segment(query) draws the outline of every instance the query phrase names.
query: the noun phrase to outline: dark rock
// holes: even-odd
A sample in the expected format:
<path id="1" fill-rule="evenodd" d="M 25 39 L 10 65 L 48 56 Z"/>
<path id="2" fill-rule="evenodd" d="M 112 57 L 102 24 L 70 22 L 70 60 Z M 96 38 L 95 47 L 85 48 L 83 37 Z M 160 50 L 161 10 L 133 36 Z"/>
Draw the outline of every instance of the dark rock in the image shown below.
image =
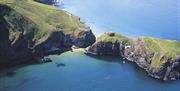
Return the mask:
<path id="1" fill-rule="evenodd" d="M 112 32 L 108 33 L 108 35 L 112 37 L 115 36 L 115 33 L 110 33 Z"/>
<path id="2" fill-rule="evenodd" d="M 165 56 L 161 56 L 161 61 L 165 62 L 164 63 L 163 67 L 159 68 L 152 68 L 151 65 L 151 61 L 154 55 L 156 55 L 156 53 L 151 53 L 145 48 L 145 44 L 143 42 L 139 41 L 134 42 L 134 44 L 133 45 L 129 45 L 133 48 L 129 51 L 129 50 L 125 42 L 123 45 L 123 42 L 104 42 L 100 41 L 93 44 L 93 45 L 87 48 L 86 53 L 87 54 L 99 56 L 103 56 L 110 55 L 118 56 L 129 61 L 134 62 L 141 68 L 145 70 L 148 74 L 150 76 L 157 79 L 164 80 L 175 80 L 180 78 L 180 57 L 178 57 L 174 60 L 173 60 L 170 58 L 166 58 Z M 113 34 L 108 33 L 109 35 L 113 36 Z M 136 47 L 135 49 L 134 47 L 135 45 Z"/>
<path id="3" fill-rule="evenodd" d="M 10 67 L 15 65 L 24 64 L 35 63 L 39 63 L 39 60 L 44 60 L 43 57 L 52 54 L 60 54 L 66 51 L 68 51 L 72 49 L 70 48 L 74 45 L 78 47 L 84 47 L 82 48 L 89 46 L 95 42 L 95 37 L 91 30 L 89 29 L 83 31 L 79 31 L 77 36 L 72 34 L 65 34 L 61 31 L 57 29 L 58 30 L 52 30 L 55 32 L 51 32 L 51 34 L 46 38 L 43 37 L 44 40 L 41 40 L 41 41 L 37 43 L 37 41 L 39 41 L 35 36 L 39 30 L 38 28 L 33 22 L 14 10 L 12 8 L 5 5 L 0 5 L 0 51 L 0 67 Z M 10 20 L 4 18 L 4 16 L 12 17 L 10 19 Z M 13 34 L 17 34 L 18 35 L 13 35 Z"/>
<path id="4" fill-rule="evenodd" d="M 7 76 L 11 77 L 17 74 L 15 73 L 17 72 L 7 72 L 6 76 L 7 74 Z"/>
<path id="5" fill-rule="evenodd" d="M 87 48 L 86 52 L 90 54 L 97 55 L 108 55 L 121 56 L 121 51 L 123 51 L 122 48 L 122 46 L 119 46 L 122 44 L 118 42 L 113 43 L 111 42 L 97 42 L 91 46 Z"/>
<path id="6" fill-rule="evenodd" d="M 137 65 L 143 69 L 145 69 L 149 76 L 150 76 L 157 79 L 166 80 L 175 80 L 180 78 L 180 57 L 177 57 L 175 60 L 164 58 L 164 56 L 161 57 L 161 61 L 164 61 L 165 62 L 163 66 L 164 67 L 158 68 L 152 68 L 150 64 L 151 64 L 152 57 L 157 54 L 154 53 L 152 54 L 148 52 L 144 46 L 143 42 L 137 41 L 136 41 L 135 45 L 138 47 L 133 51 L 133 55 L 132 55 L 128 57 L 128 55 L 126 56 L 127 60 L 128 58 L 132 61 L 136 63 Z"/>
<path id="7" fill-rule="evenodd" d="M 53 61 L 49 58 L 44 58 L 40 60 L 40 63 L 46 63 L 51 62 Z"/>
<path id="8" fill-rule="evenodd" d="M 86 29 L 88 30 L 83 31 L 78 34 L 78 38 L 73 39 L 73 44 L 78 47 L 83 48 L 85 48 L 91 45 L 96 41 L 96 37 L 95 36 L 90 29 Z"/>
<path id="9" fill-rule="evenodd" d="M 176 58 L 175 60 L 165 58 L 163 55 L 160 60 L 165 62 L 163 66 L 164 67 L 158 68 L 152 68 L 151 65 L 151 61 L 154 55 L 156 55 L 156 53 L 151 53 L 147 51 L 149 50 L 146 50 L 145 45 L 144 43 L 140 41 L 137 41 L 133 44 L 137 47 L 130 53 L 125 53 L 124 57 L 128 60 L 134 62 L 140 67 L 145 70 L 148 74 L 150 76 L 157 79 L 164 80 L 172 80 L 179 79 L 180 75 L 179 69 L 180 65 L 179 62 L 180 58 Z"/>
<path id="10" fill-rule="evenodd" d="M 67 64 L 61 63 L 55 63 L 57 67 L 65 67 L 66 65 Z"/>

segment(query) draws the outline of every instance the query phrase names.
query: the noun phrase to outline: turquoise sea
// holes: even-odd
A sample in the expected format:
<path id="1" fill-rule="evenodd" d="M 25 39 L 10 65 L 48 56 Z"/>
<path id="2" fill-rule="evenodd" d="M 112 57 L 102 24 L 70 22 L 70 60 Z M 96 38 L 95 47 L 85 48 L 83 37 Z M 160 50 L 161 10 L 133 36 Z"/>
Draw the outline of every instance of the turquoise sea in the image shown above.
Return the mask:
<path id="1" fill-rule="evenodd" d="M 51 59 L 52 57 L 53 62 L 45 64 L 37 65 L 33 65 L 25 66 L 15 70 L 17 72 L 15 76 L 9 77 L 0 77 L 0 91 L 179 91 L 180 87 L 180 80 L 177 81 L 167 82 L 158 81 L 147 76 L 148 75 L 134 64 L 130 63 L 124 63 L 122 62 L 124 61 L 119 58 L 102 57 L 100 58 L 93 58 L 86 55 L 82 52 L 66 52 L 61 55 L 57 56 L 50 56 Z M 63 63 L 67 65 L 64 67 L 57 67 L 56 63 Z"/>
<path id="2" fill-rule="evenodd" d="M 133 63 L 126 62 L 124 63 L 122 59 L 118 58 L 106 57 L 96 58 L 85 55 L 83 52 L 69 52 L 71 51 L 58 55 L 51 55 L 50 57 L 54 62 L 43 64 L 31 65 L 19 67 L 16 67 L 0 71 L 0 73 L 10 71 L 16 72 L 16 74 L 11 76 L 5 76 L 0 74 L 0 91 L 180 91 L 180 80 L 167 82 L 159 81 L 147 76 L 146 72 L 145 72 Z M 150 36 L 159 38 L 176 40 L 180 40 L 180 0 L 64 0 L 63 3 L 59 4 L 59 8 L 61 8 L 74 14 L 81 17 L 81 21 L 84 22 L 91 27 L 92 31 L 98 36 L 104 32 L 112 31 L 120 33 L 127 36 L 135 38 L 141 36 Z M 57 67 L 57 63 L 63 63 L 67 66 L 61 67 L 63 66 Z"/>
<path id="3" fill-rule="evenodd" d="M 166 39 L 179 40 L 180 40 L 180 0 L 63 0 L 63 4 L 59 4 L 59 7 L 76 15 L 81 17 L 81 20 L 91 27 L 91 28 L 96 35 L 99 35 L 105 32 L 111 31 L 120 33 L 127 36 L 132 37 L 148 36 Z"/>

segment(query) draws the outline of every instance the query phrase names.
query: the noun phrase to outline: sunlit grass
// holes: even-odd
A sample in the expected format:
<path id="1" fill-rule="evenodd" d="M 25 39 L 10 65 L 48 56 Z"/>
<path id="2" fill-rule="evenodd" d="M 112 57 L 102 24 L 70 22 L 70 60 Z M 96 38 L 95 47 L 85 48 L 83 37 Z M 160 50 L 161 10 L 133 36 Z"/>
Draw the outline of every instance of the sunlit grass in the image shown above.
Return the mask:
<path id="1" fill-rule="evenodd" d="M 149 52 L 154 53 L 154 57 L 152 58 L 151 65 L 152 68 L 160 68 L 163 64 L 163 62 L 166 58 L 166 60 L 171 59 L 169 60 L 174 61 L 178 55 L 179 57 L 180 55 L 180 42 L 175 41 L 171 40 L 164 40 L 156 38 L 145 37 L 140 39 L 145 43 L 146 50 L 147 49 Z"/>
<path id="2" fill-rule="evenodd" d="M 179 55 L 180 57 L 180 42 L 175 41 L 171 40 L 165 40 L 156 38 L 146 37 L 139 38 L 137 39 L 144 43 L 144 45 L 139 45 L 141 46 L 133 45 L 136 44 L 134 40 L 136 39 L 132 39 L 117 33 L 106 33 L 97 38 L 97 42 L 110 42 L 114 43 L 117 42 L 124 43 L 132 46 L 131 50 L 129 50 L 129 52 L 133 51 L 133 48 L 134 46 L 138 49 L 137 47 L 145 47 L 146 51 L 148 51 L 150 57 L 150 54 L 154 54 L 152 58 L 148 59 L 149 60 L 151 61 L 150 67 L 153 68 L 159 68 L 163 67 L 164 63 L 166 63 L 168 61 L 174 61 Z"/>
<path id="3" fill-rule="evenodd" d="M 13 13 L 17 13 L 16 12 L 23 16 L 25 18 L 32 23 L 33 26 L 38 28 L 40 30 L 35 33 L 37 33 L 34 38 L 34 40 L 38 40 L 36 41 L 41 42 L 45 40 L 46 40 L 51 33 L 51 32 L 56 31 L 61 31 L 65 33 L 66 34 L 70 34 L 74 36 L 75 37 L 78 35 L 79 31 L 85 30 L 86 26 L 85 25 L 80 23 L 79 18 L 79 17 L 72 15 L 69 13 L 65 11 L 59 9 L 55 7 L 39 3 L 32 0 L 1 0 L 0 3 L 0 4 L 9 6 L 10 7 L 15 10 L 14 11 Z M 12 16 L 7 16 L 7 18 L 10 18 L 14 16 Z M 32 30 L 28 30 L 26 31 L 30 31 Z M 16 18 L 18 18 L 17 16 Z M 10 21 L 9 23 L 11 23 Z"/>
<path id="4" fill-rule="evenodd" d="M 97 38 L 97 42 L 101 41 L 104 42 L 123 42 L 123 41 L 128 43 L 132 43 L 133 40 L 127 37 L 117 33 L 113 33 L 114 35 L 115 36 L 110 36 L 110 33 L 106 33 Z"/>

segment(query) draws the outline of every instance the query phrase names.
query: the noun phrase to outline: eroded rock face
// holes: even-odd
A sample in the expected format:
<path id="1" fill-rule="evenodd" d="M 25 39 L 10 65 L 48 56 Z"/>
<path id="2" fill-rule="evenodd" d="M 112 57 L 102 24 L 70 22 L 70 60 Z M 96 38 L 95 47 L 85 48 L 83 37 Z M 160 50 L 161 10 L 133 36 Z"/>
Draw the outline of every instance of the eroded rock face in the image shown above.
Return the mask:
<path id="1" fill-rule="evenodd" d="M 28 47 L 28 42 L 32 41 L 33 36 L 31 36 L 37 29 L 31 26 L 27 26 L 31 24 L 32 23 L 28 21 L 23 17 L 19 14 L 17 14 L 13 13 L 13 9 L 5 5 L 0 5 L 0 26 L 0 32 L 1 36 L 0 41 L 0 59 L 1 57 L 0 63 L 0 67 L 6 66 L 8 65 L 19 64 L 24 62 L 30 59 L 27 57 L 31 56 L 30 49 Z M 32 30 L 32 32 L 26 33 L 28 31 L 25 31 L 25 27 L 31 30 Z M 3 17 L 10 17 L 8 16 L 12 16 L 11 19 L 7 19 Z M 13 23 L 15 25 L 11 25 L 9 22 Z M 18 60 L 19 61 L 14 61 L 14 59 Z M 22 59 L 24 60 L 19 60 Z"/>
<path id="2" fill-rule="evenodd" d="M 87 52 L 85 53 L 97 56 L 112 55 L 121 57 L 125 59 L 127 59 L 127 61 L 135 62 L 139 67 L 145 70 L 148 74 L 150 76 L 157 79 L 164 80 L 175 80 L 180 78 L 180 57 L 178 57 L 175 59 L 169 58 L 163 54 L 159 56 L 160 58 L 161 64 L 162 62 L 162 67 L 152 67 L 152 63 L 153 57 L 154 57 L 158 54 L 157 53 L 153 53 L 149 52 L 150 51 L 146 49 L 146 46 L 144 42 L 137 40 L 138 41 L 134 41 L 130 46 L 132 47 L 130 48 L 127 47 L 125 41 L 123 44 L 123 41 L 119 42 L 115 41 L 117 42 L 109 41 L 110 42 L 100 41 L 96 42 L 91 46 L 87 48 Z"/>
<path id="3" fill-rule="evenodd" d="M 180 65 L 179 61 L 180 63 L 180 58 L 175 59 L 174 61 L 170 62 L 166 62 L 163 66 L 162 68 L 157 68 L 159 69 L 154 68 L 150 68 L 150 66 L 147 66 L 146 72 L 147 71 L 149 75 L 155 78 L 163 80 L 176 80 L 180 78 L 180 70 L 179 72 L 180 68 L 179 70 Z"/>
<path id="4" fill-rule="evenodd" d="M 82 48 L 89 46 L 95 42 L 95 37 L 91 30 L 85 31 L 80 31 L 78 37 L 75 38 L 75 37 L 70 34 L 65 34 L 61 31 L 57 30 L 52 32 L 51 33 L 47 38 L 42 38 L 45 36 L 43 36 L 38 39 L 35 36 L 40 29 L 37 28 L 35 24 L 20 14 L 9 7 L 5 5 L 0 5 L 0 51 L 0 67 L 6 67 L 19 64 L 26 63 L 33 63 L 40 62 L 37 60 L 41 60 L 45 55 L 56 54 L 61 54 L 61 53 L 66 51 L 71 50 L 71 46 L 75 45 L 79 47 L 84 47 Z M 44 39 L 44 40 L 40 42 L 36 42 L 40 40 L 40 39 Z M 8 18 L 10 19 L 5 19 Z"/>
<path id="5" fill-rule="evenodd" d="M 75 46 L 85 48 L 91 45 L 96 41 L 96 37 L 95 36 L 90 29 L 86 29 L 88 30 L 83 31 L 78 34 L 78 38 L 72 39 L 74 41 L 72 41 Z"/>
<path id="6" fill-rule="evenodd" d="M 120 49 L 122 49 L 120 45 L 120 43 L 116 42 L 115 43 L 109 42 L 98 42 L 94 44 L 88 48 L 87 49 L 87 53 L 91 53 L 90 54 L 102 56 L 103 55 L 110 55 L 119 56 L 122 54 L 119 52 L 124 51 Z"/>
<path id="7" fill-rule="evenodd" d="M 121 41 L 117 39 L 116 38 L 117 35 L 114 33 L 105 33 L 103 37 L 105 38 L 106 37 L 110 37 L 106 39 L 111 41 L 107 41 L 103 40 L 105 41 L 100 40 L 96 41 L 92 46 L 88 47 L 86 52 L 88 53 L 86 54 L 91 54 L 99 56 L 107 55 L 116 56 L 124 57 L 126 52 L 127 54 L 128 52 L 128 50 L 131 49 L 129 43 L 130 43 L 127 38 L 123 36 L 119 36 L 119 35 L 117 36 L 121 37 Z"/>
<path id="8" fill-rule="evenodd" d="M 150 53 L 145 47 L 144 43 L 140 41 L 136 41 L 135 44 L 135 50 L 134 50 L 132 55 L 126 55 L 126 58 L 131 61 L 135 62 L 137 65 L 143 69 L 145 69 L 148 74 L 149 75 L 154 78 L 164 80 L 175 80 L 180 78 L 180 65 L 179 61 L 180 63 L 180 58 L 178 57 L 174 60 L 170 58 L 164 58 L 167 57 L 162 55 L 160 59 L 163 62 L 162 67 L 157 68 L 153 68 L 151 65 L 153 58 L 156 54 L 157 53 Z"/>
<path id="9" fill-rule="evenodd" d="M 42 56 L 50 54 L 52 52 L 56 51 L 60 53 L 63 52 L 63 47 L 64 49 L 63 45 L 63 43 L 64 45 L 63 40 L 65 36 L 61 31 L 55 31 L 57 32 L 52 32 L 52 35 L 51 33 L 47 40 L 37 45 L 34 45 L 33 49 L 33 51 L 34 49 L 33 54 L 39 55 L 37 56 Z"/>

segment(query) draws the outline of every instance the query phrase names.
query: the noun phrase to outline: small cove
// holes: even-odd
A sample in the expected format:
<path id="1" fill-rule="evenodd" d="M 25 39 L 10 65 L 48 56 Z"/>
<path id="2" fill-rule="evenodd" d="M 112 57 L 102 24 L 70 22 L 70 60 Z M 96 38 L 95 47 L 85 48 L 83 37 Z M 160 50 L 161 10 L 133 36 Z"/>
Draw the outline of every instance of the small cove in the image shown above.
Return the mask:
<path id="1" fill-rule="evenodd" d="M 31 65 L 22 67 L 15 70 L 16 74 L 15 76 L 9 77 L 1 77 L 0 80 L 0 91 L 135 91 L 133 90 L 142 91 L 160 91 L 158 90 L 165 91 L 178 91 L 180 82 L 179 80 L 170 82 L 166 82 L 158 81 L 147 76 L 143 70 L 142 70 L 132 63 L 127 62 L 125 63 L 119 58 L 104 57 L 100 58 L 94 58 L 86 55 L 82 52 L 81 51 L 75 52 L 69 52 L 71 51 L 58 55 L 53 55 L 49 57 L 53 60 L 53 62 L 44 64 L 36 65 Z M 55 63 L 63 63 L 67 65 L 64 67 L 57 67 Z"/>
<path id="2" fill-rule="evenodd" d="M 180 82 L 179 80 L 175 81 L 167 82 L 158 81 L 152 78 L 147 76 L 145 72 L 134 64 L 129 62 L 123 63 L 123 60 L 119 58 L 104 57 L 98 58 L 91 57 L 86 55 L 81 51 L 76 52 L 72 52 L 68 51 L 60 55 L 51 55 L 50 57 L 54 62 L 43 64 L 31 65 L 15 68 L 7 69 L 16 72 L 15 75 L 9 76 L 0 76 L 0 91 L 161 91 L 179 91 Z M 85 23 L 90 26 L 94 33 L 98 36 L 105 32 L 111 31 L 120 33 L 127 36 L 135 38 L 141 36 L 148 36 L 160 38 L 165 39 L 180 40 L 180 25 L 180 20 L 179 16 L 180 14 L 178 6 L 178 0 L 173 1 L 167 0 L 163 2 L 159 0 L 141 1 L 137 0 L 131 1 L 133 0 L 109 0 L 111 1 L 103 0 L 64 0 L 63 5 L 60 5 L 59 7 L 76 15 L 81 17 L 81 21 Z M 66 65 L 63 68 L 62 66 L 58 67 L 56 63 L 62 63 Z M 139 1 L 141 3 L 136 3 Z M 165 6 L 168 4 L 168 7 Z M 125 6 L 128 5 L 129 7 Z"/>

